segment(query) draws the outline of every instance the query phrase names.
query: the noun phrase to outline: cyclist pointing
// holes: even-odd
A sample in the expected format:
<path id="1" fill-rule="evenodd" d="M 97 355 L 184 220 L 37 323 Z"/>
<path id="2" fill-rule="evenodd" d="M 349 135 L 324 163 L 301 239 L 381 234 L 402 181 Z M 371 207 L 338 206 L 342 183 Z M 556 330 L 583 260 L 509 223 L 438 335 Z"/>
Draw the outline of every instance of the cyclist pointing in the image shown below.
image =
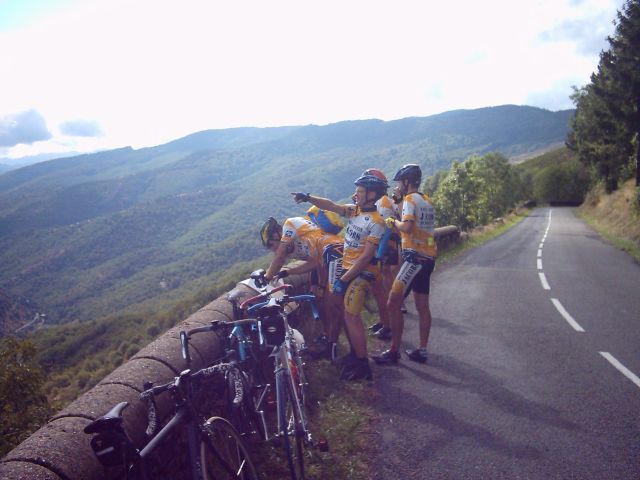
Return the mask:
<path id="1" fill-rule="evenodd" d="M 394 226 L 401 232 L 402 264 L 392 285 L 388 303 L 389 314 L 391 319 L 392 339 L 391 347 L 374 358 L 378 364 L 396 364 L 400 356 L 399 351 L 404 323 L 401 311 L 402 300 L 409 291 L 413 290 L 415 303 L 419 318 L 420 344 L 418 349 L 406 352 L 411 360 L 423 363 L 427 360 L 427 346 L 432 320 L 429 306 L 430 276 L 434 269 L 437 252 L 434 235 L 435 229 L 435 214 L 430 198 L 418 191 L 421 180 L 421 170 L 418 165 L 408 164 L 399 169 L 393 180 L 398 182 L 398 190 L 403 195 L 402 220 L 387 219 L 388 226 Z"/>
<path id="2" fill-rule="evenodd" d="M 371 372 L 368 362 L 365 330 L 360 316 L 366 295 L 371 283 L 376 278 L 377 268 L 373 262 L 377 247 L 384 232 L 385 225 L 377 210 L 375 203 L 386 191 L 386 183 L 372 175 L 363 175 L 354 181 L 356 188 L 354 196 L 355 204 L 337 204 L 330 200 L 298 192 L 292 194 L 296 203 L 309 202 L 322 209 L 334 212 L 348 219 L 344 241 L 343 274 L 332 286 L 333 293 L 344 295 L 344 321 L 354 354 L 346 360 L 340 377 L 347 380 L 371 379 Z"/>
<path id="3" fill-rule="evenodd" d="M 391 334 L 390 323 L 387 306 L 388 297 L 391 285 L 397 271 L 399 255 L 398 254 L 398 249 L 400 241 L 400 237 L 395 229 L 390 232 L 386 246 L 382 245 L 378 250 L 377 257 L 380 263 L 380 273 L 379 277 L 372 285 L 372 293 L 378 306 L 379 316 L 379 321 L 369 328 L 372 334 L 382 340 L 391 340 Z M 398 205 L 394 203 L 386 193 L 376 201 L 377 209 L 383 220 L 391 217 L 400 218 L 400 213 Z M 388 189 L 388 182 L 386 177 L 382 171 L 376 168 L 368 168 L 362 175 L 373 175 L 384 181 Z"/>

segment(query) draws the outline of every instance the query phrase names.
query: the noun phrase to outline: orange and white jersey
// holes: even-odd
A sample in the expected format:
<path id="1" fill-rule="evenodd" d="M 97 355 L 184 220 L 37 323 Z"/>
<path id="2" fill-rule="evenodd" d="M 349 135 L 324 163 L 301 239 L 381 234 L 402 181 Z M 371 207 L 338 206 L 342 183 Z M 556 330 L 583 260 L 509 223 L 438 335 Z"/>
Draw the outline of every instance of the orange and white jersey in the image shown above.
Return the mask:
<path id="1" fill-rule="evenodd" d="M 396 218 L 400 218 L 400 213 L 399 206 L 393 202 L 390 196 L 384 195 L 376 202 L 376 206 L 378 211 L 384 220 L 391 217 Z"/>
<path id="2" fill-rule="evenodd" d="M 409 250 L 414 251 L 421 256 L 434 257 L 438 254 L 434 236 L 435 230 L 435 212 L 430 198 L 425 194 L 415 192 L 405 196 L 403 200 L 402 213 L 401 221 L 405 221 L 409 220 L 413 221 L 413 228 L 408 232 L 401 232 L 401 245 L 403 250 Z"/>
<path id="3" fill-rule="evenodd" d="M 348 221 L 345 233 L 343 264 L 344 269 L 349 269 L 362 254 L 367 242 L 378 245 L 385 230 L 385 225 L 383 220 L 377 209 L 369 212 L 362 211 L 360 207 L 350 204 L 346 210 L 347 212 Z M 371 265 L 366 269 L 376 273 L 375 265 Z"/>
<path id="4" fill-rule="evenodd" d="M 309 220 L 302 217 L 293 217 L 284 221 L 281 242 L 289 245 L 293 245 L 293 251 L 291 255 L 295 258 L 302 260 L 306 260 L 313 259 L 322 262 L 322 253 L 325 246 L 331 243 L 342 243 L 342 238 L 335 235 L 327 234 L 316 225 Z"/>

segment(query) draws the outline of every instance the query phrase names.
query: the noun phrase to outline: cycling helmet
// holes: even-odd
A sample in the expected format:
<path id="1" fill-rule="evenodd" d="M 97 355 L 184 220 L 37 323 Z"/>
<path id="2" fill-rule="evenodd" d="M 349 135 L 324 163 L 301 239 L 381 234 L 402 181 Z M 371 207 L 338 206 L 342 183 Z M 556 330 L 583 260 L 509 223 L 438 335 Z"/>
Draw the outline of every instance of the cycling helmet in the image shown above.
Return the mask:
<path id="1" fill-rule="evenodd" d="M 417 185 L 420 184 L 422 173 L 419 165 L 415 164 L 406 164 L 398 170 L 393 179 L 395 181 L 401 181 L 405 179 L 409 180 L 413 184 Z"/>
<path id="2" fill-rule="evenodd" d="M 383 181 L 388 185 L 388 181 L 387 178 L 382 171 L 376 168 L 369 168 L 364 171 L 362 175 L 364 176 L 367 175 L 371 175 L 375 176 Z"/>
<path id="3" fill-rule="evenodd" d="M 260 230 L 260 234 L 262 243 L 265 248 L 269 248 L 269 244 L 273 239 L 273 233 L 281 233 L 281 227 L 275 218 L 269 217 L 262 226 Z"/>
<path id="4" fill-rule="evenodd" d="M 367 192 L 370 191 L 374 191 L 376 194 L 376 200 L 380 198 L 385 194 L 388 187 L 387 183 L 376 176 L 371 174 L 369 175 L 363 175 L 354 181 L 354 184 L 365 188 Z"/>

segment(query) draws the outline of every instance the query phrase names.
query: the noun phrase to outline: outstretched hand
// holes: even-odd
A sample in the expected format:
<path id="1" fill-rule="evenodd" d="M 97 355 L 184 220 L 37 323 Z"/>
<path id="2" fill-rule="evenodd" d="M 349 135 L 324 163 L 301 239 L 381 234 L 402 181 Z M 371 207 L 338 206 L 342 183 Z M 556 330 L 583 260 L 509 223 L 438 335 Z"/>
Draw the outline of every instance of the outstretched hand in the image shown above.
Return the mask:
<path id="1" fill-rule="evenodd" d="M 291 192 L 291 196 L 292 195 L 295 202 L 298 203 L 308 202 L 310 197 L 310 193 L 295 192 Z"/>

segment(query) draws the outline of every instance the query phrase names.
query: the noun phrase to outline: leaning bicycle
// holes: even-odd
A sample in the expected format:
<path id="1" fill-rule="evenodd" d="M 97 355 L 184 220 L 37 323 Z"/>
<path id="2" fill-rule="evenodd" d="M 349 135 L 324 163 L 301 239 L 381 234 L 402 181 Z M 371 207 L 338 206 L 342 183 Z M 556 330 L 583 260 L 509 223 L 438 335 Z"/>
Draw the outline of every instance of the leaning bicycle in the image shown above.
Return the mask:
<path id="1" fill-rule="evenodd" d="M 315 297 L 310 294 L 291 296 L 286 293 L 292 285 L 268 286 L 264 276 L 264 270 L 258 270 L 250 276 L 262 293 L 238 304 L 235 298 L 230 300 L 234 306 L 234 321 L 215 321 L 209 326 L 196 328 L 186 333 L 188 337 L 199 332 L 224 330 L 223 342 L 225 350 L 224 359 L 238 365 L 244 373 L 241 389 L 245 392 L 244 399 L 251 398 L 251 402 L 239 402 L 234 406 L 235 412 L 232 417 L 238 429 L 249 433 L 258 431 L 265 440 L 283 440 L 291 479 L 304 479 L 304 452 L 307 447 L 316 446 L 321 450 L 327 451 L 328 445 L 324 439 L 316 444 L 310 432 L 306 410 L 306 403 L 308 396 L 308 385 L 301 356 L 304 345 L 304 337 L 289 324 L 290 308 L 295 303 L 310 302 L 315 319 L 319 317 L 314 301 Z M 267 421 L 266 408 L 274 384 L 276 413 L 275 426 Z M 265 364 L 271 365 L 272 375 L 265 374 Z M 246 315 L 254 318 L 240 318 Z"/>
<path id="2" fill-rule="evenodd" d="M 309 386 L 304 370 L 304 365 L 301 354 L 305 346 L 303 337 L 300 332 L 292 327 L 289 322 L 289 317 L 292 312 L 291 305 L 303 302 L 310 302 L 314 316 L 317 320 L 319 316 L 315 303 L 315 295 L 305 294 L 292 296 L 286 293 L 293 286 L 285 284 L 268 290 L 264 275 L 264 270 L 252 273 L 252 278 L 258 287 L 262 287 L 266 291 L 243 302 L 240 306 L 240 311 L 256 318 L 229 323 L 234 323 L 251 321 L 255 322 L 259 347 L 263 350 L 271 350 L 270 357 L 273 361 L 277 417 L 277 431 L 275 436 L 283 440 L 292 479 L 304 479 L 304 453 L 307 447 L 316 446 L 325 451 L 329 448 L 325 440 L 315 443 L 309 428 L 306 407 Z"/>
<path id="3" fill-rule="evenodd" d="M 149 441 L 142 450 L 136 449 L 123 427 L 123 412 L 129 403 L 121 402 L 106 414 L 84 428 L 86 434 L 95 434 L 91 440 L 91 447 L 102 465 L 119 473 L 119 479 L 146 480 L 154 478 L 166 478 L 166 472 L 159 470 L 152 460 L 154 453 L 161 448 L 170 437 L 186 433 L 189 468 L 192 480 L 247 480 L 257 480 L 257 474 L 250 456 L 235 428 L 225 419 L 216 416 L 203 421 L 198 413 L 194 400 L 200 383 L 208 378 L 220 375 L 234 366 L 222 363 L 193 372 L 188 369 L 182 372 L 171 381 L 163 385 L 155 386 L 147 382 L 140 396 L 147 406 L 148 426 L 146 431 Z M 166 424 L 158 430 L 157 408 L 155 398 L 166 392 L 171 395 L 175 408 L 174 413 Z"/>

